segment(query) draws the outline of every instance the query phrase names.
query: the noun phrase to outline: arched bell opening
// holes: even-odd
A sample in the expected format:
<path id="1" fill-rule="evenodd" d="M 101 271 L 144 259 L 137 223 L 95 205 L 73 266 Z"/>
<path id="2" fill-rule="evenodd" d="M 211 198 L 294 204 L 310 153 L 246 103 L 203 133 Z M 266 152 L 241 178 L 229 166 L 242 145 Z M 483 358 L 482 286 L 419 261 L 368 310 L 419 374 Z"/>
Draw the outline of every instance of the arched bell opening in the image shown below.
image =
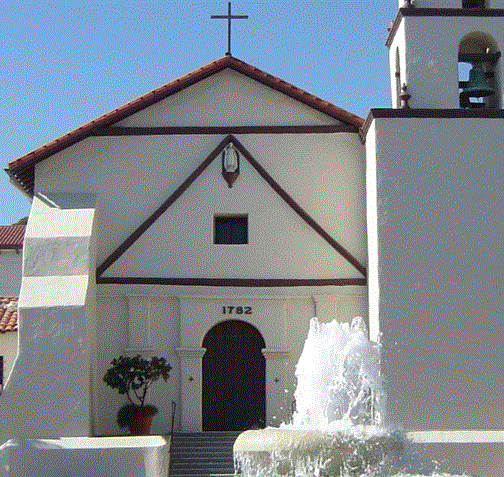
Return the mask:
<path id="1" fill-rule="evenodd" d="M 494 39 L 489 34 L 481 32 L 474 32 L 465 36 L 460 43 L 458 55 L 459 65 L 459 82 L 460 108 L 501 108 L 501 82 L 499 76 L 499 69 L 496 67 L 500 58 L 501 54 Z"/>
<path id="2" fill-rule="evenodd" d="M 206 349 L 202 364 L 202 407 L 203 431 L 222 431 L 241 430 L 264 427 L 266 418 L 266 365 L 262 350 L 266 347 L 265 342 L 260 332 L 253 326 L 243 321 L 237 320 L 227 320 L 216 325 L 210 329 L 203 340 L 202 347 Z"/>

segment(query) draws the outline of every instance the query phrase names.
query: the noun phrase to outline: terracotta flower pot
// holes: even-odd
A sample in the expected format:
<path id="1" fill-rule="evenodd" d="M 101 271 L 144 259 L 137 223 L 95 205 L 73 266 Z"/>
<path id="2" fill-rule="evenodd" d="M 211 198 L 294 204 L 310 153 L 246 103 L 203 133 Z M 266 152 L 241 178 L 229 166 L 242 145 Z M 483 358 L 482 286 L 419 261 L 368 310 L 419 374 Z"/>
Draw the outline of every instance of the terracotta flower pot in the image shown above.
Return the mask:
<path id="1" fill-rule="evenodd" d="M 131 435 L 150 435 L 152 422 L 155 415 L 137 415 L 135 416 L 131 416 L 128 426 L 130 430 Z"/>
<path id="2" fill-rule="evenodd" d="M 133 404 L 129 404 L 122 407 L 119 411 L 117 417 L 117 422 L 121 428 L 126 426 L 130 429 L 131 435 L 149 435 L 153 417 L 157 414 L 158 410 L 155 406 L 151 405 L 140 406 Z"/>

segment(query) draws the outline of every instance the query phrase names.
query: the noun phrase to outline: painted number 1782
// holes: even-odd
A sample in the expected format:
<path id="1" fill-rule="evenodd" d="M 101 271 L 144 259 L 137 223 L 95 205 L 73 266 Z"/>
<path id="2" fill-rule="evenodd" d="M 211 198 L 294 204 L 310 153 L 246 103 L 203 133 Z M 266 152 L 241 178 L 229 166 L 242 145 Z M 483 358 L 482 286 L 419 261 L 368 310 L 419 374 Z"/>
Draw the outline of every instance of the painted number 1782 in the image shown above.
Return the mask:
<path id="1" fill-rule="evenodd" d="M 252 307 L 248 306 L 223 306 L 222 309 L 222 314 L 238 314 L 236 315 L 245 314 L 252 314 Z"/>

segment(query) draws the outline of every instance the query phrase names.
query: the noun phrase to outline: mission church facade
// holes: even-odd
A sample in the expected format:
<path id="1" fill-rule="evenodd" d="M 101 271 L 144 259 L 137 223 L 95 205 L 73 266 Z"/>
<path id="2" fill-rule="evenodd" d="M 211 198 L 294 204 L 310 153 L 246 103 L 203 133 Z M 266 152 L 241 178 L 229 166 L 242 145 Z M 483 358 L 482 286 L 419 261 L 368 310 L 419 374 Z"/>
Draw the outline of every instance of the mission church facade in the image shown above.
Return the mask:
<path id="1" fill-rule="evenodd" d="M 2 422 L 2 442 L 12 436 L 110 435 L 119 433 L 114 417 L 122 402 L 101 380 L 112 359 L 121 355 L 164 356 L 173 367 L 169 381 L 154 385 L 148 400 L 160 408 L 152 432 L 168 434 L 173 411 L 176 431 L 233 430 L 277 424 L 289 420 L 294 406 L 294 370 L 312 317 L 347 322 L 357 315 L 366 318 L 373 340 L 383 335 L 383 367 L 392 401 L 391 414 L 410 428 L 465 428 L 479 420 L 483 428 L 504 427 L 503 406 L 482 412 L 465 392 L 448 411 L 435 402 L 456 383 L 462 365 L 472 386 L 480 375 L 461 354 L 440 353 L 454 370 L 436 371 L 436 351 L 421 365 L 418 351 L 445 327 L 457 333 L 456 346 L 472 351 L 475 346 L 463 337 L 480 329 L 457 303 L 454 312 L 438 308 L 445 298 L 461 302 L 458 285 L 449 290 L 433 272 L 450 252 L 438 249 L 434 258 L 432 231 L 439 217 L 434 210 L 455 214 L 467 231 L 460 239 L 448 224 L 437 224 L 453 243 L 479 250 L 497 242 L 473 244 L 477 232 L 458 215 L 457 203 L 444 211 L 433 195 L 479 174 L 496 201 L 501 199 L 503 130 L 502 93 L 503 1 L 495 0 L 475 9 L 454 1 L 417 0 L 414 5 L 401 5 L 387 42 L 391 53 L 392 109 L 372 110 L 366 121 L 228 55 L 151 92 L 8 164 L 12 180 L 34 199 L 23 247 L 23 276 L 19 302 L 20 352 L 0 404 L 21 416 L 17 421 Z M 458 61 L 482 65 L 492 92 L 484 104 L 461 104 Z M 492 323 L 494 351 L 487 364 L 491 372 L 499 374 L 503 347 L 500 284 L 486 292 L 486 315 L 472 309 L 471 314 Z M 424 364 L 432 374 L 433 397 L 426 398 L 407 382 Z M 460 270 L 495 271 L 483 258 L 478 264 L 455 260 Z M 482 176 L 471 164 L 485 154 L 485 163 L 501 172 Z M 482 226 L 493 237 L 504 226 L 498 213 Z M 491 384 L 486 399 L 490 407 L 504 391 L 502 381 Z M 393 345 L 399 336 L 413 355 L 403 359 Z M 484 199 L 462 187 L 457 193 L 470 203 Z M 455 407 L 473 405 L 474 415 L 468 422 Z M 33 419 L 21 410 L 31 409 L 36 399 L 35 413 L 49 418 Z M 478 360 L 488 356 L 490 351 L 483 345 L 475 351 Z M 467 151 L 459 147 L 467 137 L 478 138 Z M 446 315 L 443 326 L 435 320 Z M 461 319 L 467 328 L 457 329 Z"/>

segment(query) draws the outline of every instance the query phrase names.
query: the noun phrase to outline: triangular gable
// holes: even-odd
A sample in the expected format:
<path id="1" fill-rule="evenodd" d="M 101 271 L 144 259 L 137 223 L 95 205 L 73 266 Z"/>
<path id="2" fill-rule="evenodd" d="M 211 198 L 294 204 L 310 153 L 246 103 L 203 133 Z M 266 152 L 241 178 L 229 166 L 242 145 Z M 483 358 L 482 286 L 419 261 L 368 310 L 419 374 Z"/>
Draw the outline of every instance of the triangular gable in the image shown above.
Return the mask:
<path id="1" fill-rule="evenodd" d="M 242 61 L 230 56 L 225 56 L 144 95 L 56 139 L 33 151 L 9 163 L 7 171 L 16 185 L 29 195 L 33 195 L 34 189 L 34 175 L 35 165 L 39 162 L 90 136 L 105 133 L 110 126 L 212 75 L 226 68 L 231 68 L 263 84 L 303 103 L 355 129 L 355 133 L 363 125 L 363 119 L 304 91 L 278 78 L 268 74 Z"/>
<path id="2" fill-rule="evenodd" d="M 276 126 L 339 126 L 340 128 L 351 129 L 349 125 L 312 107 L 245 74 L 232 68 L 225 68 L 193 84 L 118 122 L 109 128 L 113 133 L 120 127 L 126 134 L 131 131 L 136 132 L 138 128 L 151 128 L 155 130 L 159 128 L 172 127 L 181 130 L 188 128 L 254 126 L 265 128 Z"/>
<path id="3" fill-rule="evenodd" d="M 107 277 L 103 276 L 109 268 L 127 252 L 172 205 L 179 199 L 196 180 L 221 153 L 228 144 L 233 144 L 240 154 L 287 206 L 327 244 L 364 277 L 366 277 L 366 268 L 320 226 L 266 171 L 242 144 L 233 135 L 227 135 L 212 152 L 196 169 L 147 220 L 130 235 L 97 269 L 97 281 L 101 283 L 137 283 L 192 284 L 202 285 L 207 284 L 233 286 L 254 286 L 251 280 L 230 279 L 226 280 L 217 280 L 197 278 L 176 278 L 172 279 L 164 277 L 156 278 L 141 278 Z M 354 284 L 363 285 L 367 282 L 365 278 L 349 279 L 344 279 L 336 277 L 332 280 L 319 280 L 317 284 L 326 284 L 341 285 Z M 267 286 L 275 283 L 279 284 L 279 280 L 255 280 L 255 286 Z M 284 285 L 308 284 L 306 280 L 284 280 Z"/>

